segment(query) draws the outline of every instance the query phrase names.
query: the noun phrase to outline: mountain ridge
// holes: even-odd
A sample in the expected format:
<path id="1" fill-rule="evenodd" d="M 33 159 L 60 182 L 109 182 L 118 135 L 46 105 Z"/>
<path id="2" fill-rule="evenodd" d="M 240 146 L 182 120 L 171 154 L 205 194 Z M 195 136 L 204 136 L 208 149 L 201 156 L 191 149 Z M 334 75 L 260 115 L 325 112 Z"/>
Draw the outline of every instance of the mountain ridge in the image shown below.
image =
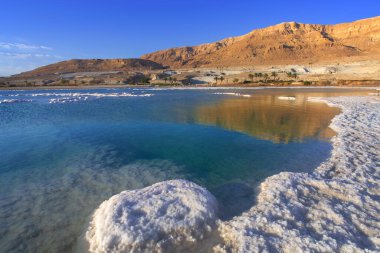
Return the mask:
<path id="1" fill-rule="evenodd" d="M 224 67 L 249 66 L 257 64 L 261 65 L 270 64 L 290 64 L 312 62 L 312 63 L 323 62 L 330 62 L 340 60 L 366 60 L 379 59 L 380 53 L 380 16 L 351 22 L 332 25 L 306 24 L 292 21 L 282 23 L 264 28 L 256 29 L 244 35 L 226 38 L 216 42 L 202 44 L 197 46 L 190 46 L 171 48 L 165 50 L 161 50 L 141 56 L 141 59 L 148 59 L 173 68 Z"/>
<path id="2" fill-rule="evenodd" d="M 133 59 L 135 58 L 127 59 L 117 58 L 115 59 L 75 59 L 63 61 L 48 65 L 40 67 L 36 69 L 15 75 L 19 77 L 26 77 L 43 75 L 54 74 L 60 73 L 58 74 L 73 72 L 84 72 L 107 71 L 136 71 L 159 70 L 165 68 L 160 64 L 149 60 L 139 59 Z"/>

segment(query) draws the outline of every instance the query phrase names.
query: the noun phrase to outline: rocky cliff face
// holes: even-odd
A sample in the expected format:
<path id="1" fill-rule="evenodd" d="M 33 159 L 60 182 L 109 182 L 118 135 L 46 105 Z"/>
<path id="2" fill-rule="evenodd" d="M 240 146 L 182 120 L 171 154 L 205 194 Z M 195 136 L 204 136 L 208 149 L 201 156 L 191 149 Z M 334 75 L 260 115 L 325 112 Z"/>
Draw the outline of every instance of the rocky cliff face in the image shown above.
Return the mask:
<path id="1" fill-rule="evenodd" d="M 154 70 L 163 69 L 163 66 L 161 64 L 153 62 L 149 60 L 139 59 L 90 59 L 88 60 L 71 60 L 60 62 L 53 64 L 41 67 L 34 70 L 22 73 L 17 76 L 24 77 L 34 77 L 36 76 L 53 74 L 75 72 L 91 72 L 114 71 L 137 71 Z"/>
<path id="2" fill-rule="evenodd" d="M 292 64 L 326 62 L 331 62 L 380 59 L 380 16 L 375 18 L 367 19 L 354 22 L 335 25 L 322 25 L 304 24 L 293 22 L 288 22 L 262 29 L 255 30 L 245 35 L 226 39 L 213 43 L 190 47 L 183 47 L 164 50 L 144 55 L 140 58 L 153 61 L 174 68 L 199 67 L 210 67 L 227 66 L 225 67 L 277 64 Z"/>

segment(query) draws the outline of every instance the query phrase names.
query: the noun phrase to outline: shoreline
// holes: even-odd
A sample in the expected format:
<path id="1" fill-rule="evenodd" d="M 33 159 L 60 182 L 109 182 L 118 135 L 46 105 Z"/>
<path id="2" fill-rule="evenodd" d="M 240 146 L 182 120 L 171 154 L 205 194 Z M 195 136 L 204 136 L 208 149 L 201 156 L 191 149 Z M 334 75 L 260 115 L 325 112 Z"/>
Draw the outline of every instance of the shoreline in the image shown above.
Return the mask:
<path id="1" fill-rule="evenodd" d="M 159 90 L 202 90 L 207 89 L 214 90 L 223 89 L 227 90 L 231 89 L 250 89 L 254 90 L 259 89 L 360 89 L 369 90 L 376 89 L 380 91 L 380 86 L 335 86 L 317 86 L 319 85 L 311 86 L 248 86 L 186 86 L 163 86 L 141 85 L 95 85 L 93 86 L 43 86 L 31 87 L 27 86 L 23 87 L 0 87 L 0 91 L 11 91 L 46 90 L 75 90 L 108 89 L 136 89 Z"/>
<path id="2" fill-rule="evenodd" d="M 333 252 L 380 252 L 380 224 L 376 221 L 380 220 L 380 154 L 377 149 L 380 144 L 380 100 L 377 96 L 363 97 L 352 97 L 310 98 L 309 102 L 322 102 L 341 109 L 341 113 L 334 117 L 329 127 L 338 133 L 332 140 L 333 149 L 329 158 L 310 173 L 281 172 L 264 180 L 259 186 L 259 192 L 256 203 L 249 210 L 238 216 L 226 221 L 217 220 L 218 227 L 214 231 L 216 235 L 197 241 L 198 245 L 206 245 L 200 252 L 228 253 L 233 252 Z M 163 180 L 162 185 L 170 182 Z"/>
<path id="3" fill-rule="evenodd" d="M 268 178 L 258 187 L 260 191 L 256 204 L 248 211 L 228 221 L 222 223 L 219 229 L 223 241 L 214 248 L 214 252 L 255 252 L 270 251 L 275 248 L 282 252 L 374 252 L 380 250 L 380 225 L 376 222 L 380 217 L 380 204 L 378 200 L 380 196 L 379 184 L 380 155 L 376 148 L 380 142 L 380 100 L 375 97 L 355 97 L 354 99 L 345 97 L 335 98 L 310 98 L 309 102 L 322 102 L 341 109 L 341 113 L 334 117 L 330 126 L 338 134 L 332 139 L 333 149 L 330 158 L 319 166 L 311 173 L 295 173 L 283 172 Z M 356 148 L 361 148 L 359 153 Z"/>

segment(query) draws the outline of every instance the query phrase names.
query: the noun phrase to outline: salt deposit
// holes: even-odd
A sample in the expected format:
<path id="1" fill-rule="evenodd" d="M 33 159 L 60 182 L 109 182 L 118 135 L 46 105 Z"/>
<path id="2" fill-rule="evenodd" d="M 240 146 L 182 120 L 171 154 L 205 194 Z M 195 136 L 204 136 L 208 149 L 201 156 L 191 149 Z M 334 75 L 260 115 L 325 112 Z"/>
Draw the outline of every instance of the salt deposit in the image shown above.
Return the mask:
<path id="1" fill-rule="evenodd" d="M 267 179 L 261 184 L 257 204 L 244 214 L 222 224 L 219 229 L 223 242 L 214 248 L 215 252 L 380 252 L 380 151 L 380 104 L 368 102 L 375 98 L 327 98 L 313 101 L 326 101 L 332 106 L 340 106 L 344 112 L 333 119 L 332 128 L 339 133 L 333 140 L 334 149 L 331 158 L 323 164 L 312 174 L 296 173 L 281 173 Z"/>
<path id="2" fill-rule="evenodd" d="M 154 95 L 148 93 L 138 94 L 124 92 L 116 93 L 92 93 L 84 92 L 86 93 L 80 92 L 72 92 L 68 93 L 34 93 L 29 95 L 32 97 L 55 97 L 49 99 L 49 103 L 51 104 L 64 103 L 70 103 L 74 102 L 85 101 L 91 98 L 96 99 L 100 98 L 115 97 L 150 97 Z"/>
<path id="3" fill-rule="evenodd" d="M 218 92 L 213 94 L 220 95 L 228 95 L 232 96 L 245 97 L 251 97 L 251 95 L 247 94 L 236 93 L 230 92 Z"/>
<path id="4" fill-rule="evenodd" d="M 99 97 L 97 98 L 106 97 L 149 97 L 154 95 L 152 94 L 136 94 L 124 92 L 118 93 L 86 93 L 74 92 L 72 93 L 39 93 L 31 94 L 32 97 L 47 96 L 69 97 L 81 97 L 85 96 L 90 97 Z"/>
<path id="5" fill-rule="evenodd" d="M 217 204 L 215 198 L 205 189 L 193 183 L 183 180 L 173 180 L 159 183 L 140 190 L 126 191 L 112 197 L 101 204 L 94 214 L 92 221 L 86 235 L 90 245 L 90 252 L 179 252 L 195 250 L 201 241 L 208 237 L 216 226 L 216 220 Z"/>
<path id="6" fill-rule="evenodd" d="M 279 96 L 278 99 L 283 100 L 296 100 L 296 98 L 292 96 Z"/>
<path id="7" fill-rule="evenodd" d="M 314 102 L 324 102 L 342 108 L 342 114 L 334 118 L 331 126 L 338 134 L 332 140 L 334 148 L 330 159 L 323 163 L 312 173 L 294 173 L 284 172 L 268 178 L 261 185 L 256 205 L 243 214 L 225 222 L 218 221 L 219 240 L 213 248 L 213 252 L 375 252 L 380 252 L 380 103 L 377 97 L 336 98 L 310 99 Z M 141 190 L 123 192 L 104 202 L 96 211 L 87 233 L 91 252 L 196 252 L 196 246 L 202 240 L 208 240 L 208 235 L 212 230 L 216 220 L 216 201 L 206 190 L 190 182 L 178 180 L 159 183 Z"/>
<path id="8" fill-rule="evenodd" d="M 28 99 L 2 99 L 4 100 L 0 100 L 0 104 L 16 103 L 32 102 L 32 100 Z"/>
<path id="9" fill-rule="evenodd" d="M 69 97 L 55 98 L 49 99 L 49 103 L 52 104 L 63 103 L 67 103 L 83 101 L 87 100 L 88 98 L 87 96 L 83 97 L 77 96 L 79 97 Z"/>

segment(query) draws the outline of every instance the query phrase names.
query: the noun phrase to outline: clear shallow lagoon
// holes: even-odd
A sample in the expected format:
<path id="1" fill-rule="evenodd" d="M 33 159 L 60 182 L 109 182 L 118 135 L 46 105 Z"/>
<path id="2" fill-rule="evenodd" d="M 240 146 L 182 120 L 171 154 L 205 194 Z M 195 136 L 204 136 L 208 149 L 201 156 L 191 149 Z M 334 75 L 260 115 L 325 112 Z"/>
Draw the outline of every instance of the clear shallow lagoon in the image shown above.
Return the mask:
<path id="1" fill-rule="evenodd" d="M 6 252 L 64 252 L 83 251 L 80 241 L 92 213 L 102 201 L 123 190 L 139 188 L 168 179 L 185 178 L 204 186 L 216 196 L 221 206 L 221 218 L 227 218 L 239 214 L 253 205 L 255 187 L 265 178 L 282 171 L 295 171 L 310 172 L 330 155 L 331 147 L 329 140 L 334 134 L 328 127 L 330 120 L 340 111 L 324 104 L 306 102 L 308 96 L 328 96 L 368 94 L 368 91 L 325 89 L 208 90 L 101 89 L 88 90 L 0 91 L 0 248 Z M 277 96 L 296 96 L 294 101 L 279 100 Z M 248 94 L 252 97 L 243 97 L 227 93 Z"/>

